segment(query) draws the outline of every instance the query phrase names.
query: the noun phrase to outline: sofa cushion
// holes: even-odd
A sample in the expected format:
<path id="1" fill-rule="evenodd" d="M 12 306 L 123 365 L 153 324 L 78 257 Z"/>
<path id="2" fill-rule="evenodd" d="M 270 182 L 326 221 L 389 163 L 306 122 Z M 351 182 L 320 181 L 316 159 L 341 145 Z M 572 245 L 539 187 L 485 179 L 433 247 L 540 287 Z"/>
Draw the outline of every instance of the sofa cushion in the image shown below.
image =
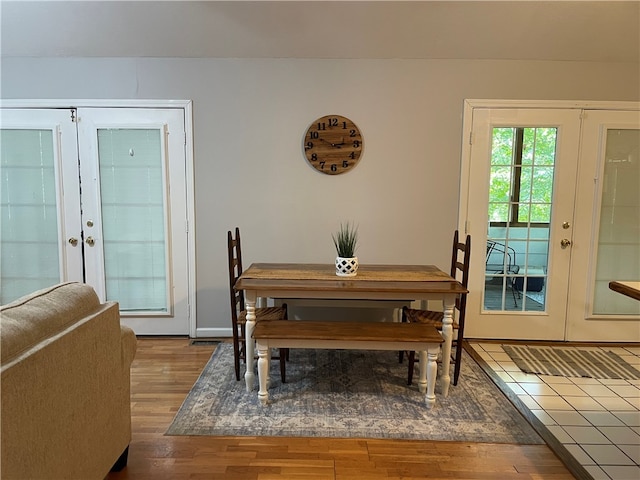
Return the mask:
<path id="1" fill-rule="evenodd" d="M 93 288 L 88 285 L 75 282 L 67 282 L 34 292 L 0 308 L 1 327 L 0 362 L 4 365 L 23 353 L 90 314 L 100 307 L 100 301 Z"/>

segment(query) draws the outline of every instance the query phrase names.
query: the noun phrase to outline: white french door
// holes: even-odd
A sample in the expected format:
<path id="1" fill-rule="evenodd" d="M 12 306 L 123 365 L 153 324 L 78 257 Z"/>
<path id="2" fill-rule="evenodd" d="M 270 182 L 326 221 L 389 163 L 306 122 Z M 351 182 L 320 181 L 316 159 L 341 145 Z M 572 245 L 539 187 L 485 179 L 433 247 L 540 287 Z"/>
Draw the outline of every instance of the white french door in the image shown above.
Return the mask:
<path id="1" fill-rule="evenodd" d="M 185 111 L 180 108 L 86 108 L 72 109 L 2 109 L 2 228 L 1 237 L 2 263 L 2 304 L 36 289 L 67 280 L 83 281 L 93 286 L 102 300 L 119 301 L 123 323 L 132 327 L 137 334 L 188 334 L 190 329 L 191 298 L 185 142 Z"/>
<path id="2" fill-rule="evenodd" d="M 591 341 L 640 341 L 640 304 L 607 289 L 610 280 L 640 280 L 640 170 L 638 159 L 640 120 L 637 104 L 626 108 L 632 111 L 592 110 L 574 104 L 553 109 L 549 104 L 509 108 L 509 101 L 497 106 L 487 106 L 481 100 L 475 108 L 468 105 L 465 114 L 465 131 L 471 141 L 465 149 L 461 187 L 460 226 L 473 236 L 473 242 L 465 334 L 469 337 L 501 339 Z"/>
<path id="3" fill-rule="evenodd" d="M 471 258 L 469 287 L 472 292 L 468 297 L 465 333 L 468 337 L 553 340 L 564 337 L 566 308 L 570 263 L 570 248 L 561 248 L 562 239 L 568 235 L 572 224 L 576 168 L 580 133 L 580 111 L 539 109 L 473 109 L 471 158 L 469 164 L 468 200 L 464 217 L 473 239 L 474 250 Z M 531 297 L 534 284 L 543 284 L 542 297 L 536 302 Z M 538 191 L 534 185 L 537 178 L 550 180 L 543 191 Z M 539 151 L 545 137 L 550 137 L 546 151 Z M 520 188 L 520 196 L 515 197 L 516 186 Z"/>
<path id="4" fill-rule="evenodd" d="M 573 256 L 570 287 L 568 296 L 567 337 L 578 342 L 594 340 L 632 342 L 640 342 L 640 302 L 610 290 L 608 285 L 611 280 L 640 281 L 640 111 L 584 110 L 583 126 L 572 252 Z"/>

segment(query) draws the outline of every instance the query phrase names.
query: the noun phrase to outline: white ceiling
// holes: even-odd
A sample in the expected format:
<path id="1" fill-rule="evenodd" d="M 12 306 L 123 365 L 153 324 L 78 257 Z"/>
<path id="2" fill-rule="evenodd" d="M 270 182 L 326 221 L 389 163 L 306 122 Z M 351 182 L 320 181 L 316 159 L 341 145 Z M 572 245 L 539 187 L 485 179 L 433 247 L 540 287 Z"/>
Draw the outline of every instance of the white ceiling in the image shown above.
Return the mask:
<path id="1" fill-rule="evenodd" d="M 640 62 L 640 1 L 451 1 L 245 1 L 33 1 L 2 1 L 0 2 L 1 32 L 0 52 L 3 56 L 144 57 L 335 58 L 480 59 L 505 59 L 612 62 Z"/>

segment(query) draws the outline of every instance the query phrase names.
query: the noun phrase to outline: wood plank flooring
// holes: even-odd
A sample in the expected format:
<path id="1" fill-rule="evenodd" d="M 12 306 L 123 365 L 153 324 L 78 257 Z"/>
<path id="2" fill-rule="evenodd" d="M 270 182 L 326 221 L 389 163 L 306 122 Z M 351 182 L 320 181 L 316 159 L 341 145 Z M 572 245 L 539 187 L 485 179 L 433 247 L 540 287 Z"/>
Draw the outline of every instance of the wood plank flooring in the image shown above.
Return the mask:
<path id="1" fill-rule="evenodd" d="M 169 479 L 298 479 L 441 479 L 562 480 L 574 478 L 552 451 L 545 445 L 524 445 L 388 440 L 256 437 L 163 436 L 176 412 L 214 350 L 216 345 L 191 345 L 187 338 L 138 338 L 138 350 L 132 368 L 132 437 L 128 466 L 121 472 L 108 474 L 107 480 L 128 479 L 144 480 Z"/>

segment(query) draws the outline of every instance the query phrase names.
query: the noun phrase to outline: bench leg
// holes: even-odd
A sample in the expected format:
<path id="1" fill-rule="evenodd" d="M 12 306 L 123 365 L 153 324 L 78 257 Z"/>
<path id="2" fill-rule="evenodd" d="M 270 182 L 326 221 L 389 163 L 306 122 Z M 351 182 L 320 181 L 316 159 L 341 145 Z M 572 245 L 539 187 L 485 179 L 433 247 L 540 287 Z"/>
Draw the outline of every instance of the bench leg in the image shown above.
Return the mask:
<path id="1" fill-rule="evenodd" d="M 268 391 L 267 387 L 270 364 L 270 354 L 268 344 L 266 345 L 259 341 L 257 342 L 258 358 L 258 372 L 259 388 L 258 397 L 264 406 L 268 403 Z"/>
<path id="2" fill-rule="evenodd" d="M 427 408 L 431 408 L 435 403 L 435 387 L 437 372 L 437 358 L 439 350 L 439 346 L 432 346 L 426 351 L 419 351 L 419 369 L 420 373 L 419 388 L 422 393 L 426 390 L 425 401 Z"/>
<path id="3" fill-rule="evenodd" d="M 419 372 L 418 388 L 421 393 L 425 393 L 427 391 L 428 383 L 428 379 L 429 373 L 427 369 L 427 351 L 418 351 L 417 354 L 418 354 L 419 364 L 418 368 Z"/>

